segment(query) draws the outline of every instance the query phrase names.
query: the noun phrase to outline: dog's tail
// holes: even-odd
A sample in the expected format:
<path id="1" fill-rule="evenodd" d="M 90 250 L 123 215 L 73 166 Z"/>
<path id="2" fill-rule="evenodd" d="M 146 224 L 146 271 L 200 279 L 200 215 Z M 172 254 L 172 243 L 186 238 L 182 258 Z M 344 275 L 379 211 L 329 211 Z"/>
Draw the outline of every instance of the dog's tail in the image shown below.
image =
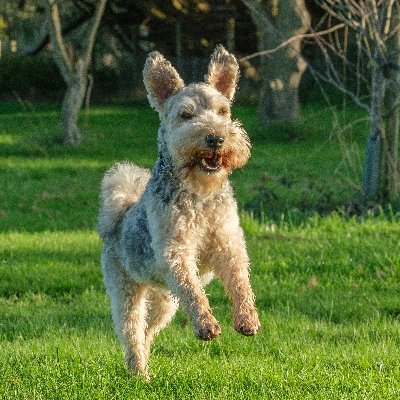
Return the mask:
<path id="1" fill-rule="evenodd" d="M 149 170 L 142 168 L 130 163 L 117 163 L 110 169 L 106 173 L 102 181 L 101 188 L 101 202 L 98 229 L 100 236 L 104 239 L 115 231 L 117 226 L 128 209 L 133 205 L 137 203 L 143 192 L 150 176 Z"/>

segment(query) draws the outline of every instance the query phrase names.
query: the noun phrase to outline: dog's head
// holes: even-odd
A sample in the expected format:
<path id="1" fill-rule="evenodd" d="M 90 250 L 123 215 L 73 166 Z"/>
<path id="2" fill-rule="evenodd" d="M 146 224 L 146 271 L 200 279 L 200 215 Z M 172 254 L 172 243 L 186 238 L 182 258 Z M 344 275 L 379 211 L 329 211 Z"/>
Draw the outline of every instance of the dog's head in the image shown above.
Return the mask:
<path id="1" fill-rule="evenodd" d="M 159 52 L 149 53 L 144 69 L 144 82 L 148 93 L 149 103 L 159 112 L 162 128 L 160 132 L 164 136 L 158 139 L 162 141 L 161 146 L 171 160 L 175 174 L 193 190 L 198 192 L 209 193 L 219 189 L 233 169 L 242 167 L 248 160 L 250 153 L 250 144 L 248 136 L 239 123 L 231 119 L 230 107 L 234 96 L 239 72 L 238 64 L 234 56 L 225 50 L 222 46 L 218 46 L 211 57 L 205 82 L 193 84 L 186 86 L 176 70 L 172 66 Z"/>

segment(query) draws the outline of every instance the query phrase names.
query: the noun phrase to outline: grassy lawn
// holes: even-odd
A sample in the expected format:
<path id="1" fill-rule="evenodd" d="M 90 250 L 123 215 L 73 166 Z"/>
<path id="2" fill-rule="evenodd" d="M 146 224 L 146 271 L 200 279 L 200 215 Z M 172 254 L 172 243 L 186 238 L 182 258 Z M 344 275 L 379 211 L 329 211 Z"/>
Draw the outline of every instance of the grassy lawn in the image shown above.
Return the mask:
<path id="1" fill-rule="evenodd" d="M 389 213 L 361 220 L 330 213 L 335 207 L 350 203 L 359 184 L 365 139 L 363 115 L 355 112 L 345 115 L 320 107 L 305 107 L 301 120 L 289 125 L 276 125 L 266 129 L 258 126 L 253 107 L 237 107 L 235 112 L 249 132 L 253 145 L 252 159 L 245 168 L 233 174 L 232 179 L 241 209 L 252 263 L 252 280 L 263 327 L 259 335 L 250 339 L 236 334 L 231 326 L 228 301 L 220 284 L 215 281 L 207 289 L 214 312 L 222 327 L 223 335 L 209 344 L 196 340 L 187 317 L 179 312 L 173 322 L 155 341 L 150 367 L 153 378 L 150 384 L 129 376 L 123 363 L 122 353 L 113 330 L 108 300 L 102 282 L 99 260 L 101 245 L 95 231 L 99 183 L 104 172 L 116 160 L 129 160 L 150 168 L 156 157 L 157 116 L 146 106 L 92 108 L 87 119 L 82 114 L 81 126 L 87 136 L 81 148 L 68 149 L 57 143 L 58 113 L 56 105 L 0 104 L 0 316 L 0 399 L 372 399 L 394 399 L 400 397 L 400 227 L 397 215 Z M 342 125 L 352 122 L 339 138 L 334 133 L 332 118 L 338 118 Z M 326 216 L 315 216 L 314 210 L 323 212 Z"/>

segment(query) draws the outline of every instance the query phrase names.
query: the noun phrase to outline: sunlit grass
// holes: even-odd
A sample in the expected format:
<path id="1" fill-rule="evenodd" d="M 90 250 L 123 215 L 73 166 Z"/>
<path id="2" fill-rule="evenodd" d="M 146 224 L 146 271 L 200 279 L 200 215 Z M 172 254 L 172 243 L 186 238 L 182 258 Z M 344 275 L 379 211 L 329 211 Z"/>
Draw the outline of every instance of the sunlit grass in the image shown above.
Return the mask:
<path id="1" fill-rule="evenodd" d="M 189 319 L 181 311 L 155 341 L 150 364 L 152 382 L 148 384 L 128 374 L 124 366 L 122 353 L 113 330 L 108 300 L 103 286 L 100 265 L 101 244 L 96 232 L 99 184 L 104 171 L 117 160 L 129 160 L 150 168 L 157 155 L 156 143 L 157 117 L 149 108 L 93 108 L 86 123 L 81 119 L 86 139 L 80 148 L 69 149 L 59 144 L 57 114 L 52 106 L 40 105 L 21 110 L 14 104 L 0 106 L 1 137 L 9 138 L 0 143 L 3 154 L 0 161 L 0 399 L 375 399 L 397 399 L 400 394 L 400 285 L 400 227 L 395 212 L 362 219 L 344 217 L 340 212 L 323 217 L 315 214 L 312 201 L 304 205 L 311 210 L 305 218 L 297 208 L 302 189 L 312 180 L 335 193 L 334 202 L 344 203 L 354 195 L 353 187 L 342 178 L 347 174 L 340 146 L 330 132 L 329 110 L 307 109 L 302 119 L 279 137 L 280 125 L 265 131 L 257 125 L 254 108 L 238 107 L 235 112 L 243 121 L 253 141 L 253 155 L 248 165 L 231 176 L 239 204 L 245 205 L 258 195 L 255 184 L 264 173 L 297 180 L 291 200 L 279 185 L 270 187 L 287 203 L 289 211 L 277 218 L 266 209 L 256 218 L 241 207 L 241 219 L 245 230 L 252 267 L 251 276 L 263 328 L 257 337 L 246 338 L 233 331 L 229 302 L 220 283 L 215 281 L 207 287 L 211 305 L 223 331 L 221 337 L 207 344 L 196 340 Z M 355 142 L 362 158 L 362 137 Z M 306 124 L 318 115 L 322 122 Z"/>

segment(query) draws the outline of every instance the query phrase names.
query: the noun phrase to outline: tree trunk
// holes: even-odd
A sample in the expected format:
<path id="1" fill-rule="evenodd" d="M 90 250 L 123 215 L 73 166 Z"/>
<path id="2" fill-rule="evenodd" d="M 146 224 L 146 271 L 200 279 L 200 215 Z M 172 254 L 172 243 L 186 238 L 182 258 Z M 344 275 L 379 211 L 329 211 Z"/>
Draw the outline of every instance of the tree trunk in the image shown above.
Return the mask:
<path id="1" fill-rule="evenodd" d="M 367 143 L 366 158 L 364 166 L 363 193 L 367 199 L 376 199 L 379 193 L 382 169 L 383 139 L 385 135 L 385 129 L 382 117 L 385 89 L 385 80 L 381 67 L 376 63 L 373 69 L 371 79 L 372 87 L 370 121 L 370 134 Z M 378 52 L 376 49 L 376 57 Z"/>
<path id="2" fill-rule="evenodd" d="M 232 16 L 228 16 L 226 20 L 226 42 L 227 48 L 229 52 L 234 52 L 235 50 L 235 28 L 236 22 L 234 17 Z"/>
<path id="3" fill-rule="evenodd" d="M 399 138 L 398 140 L 400 126 L 399 115 L 399 108 L 398 103 L 400 99 L 398 87 L 396 90 L 391 89 L 387 91 L 387 108 L 392 110 L 386 118 L 385 155 L 385 174 L 386 178 L 385 187 L 385 196 L 391 201 L 398 199 L 400 194 L 399 169 Z"/>
<path id="4" fill-rule="evenodd" d="M 85 97 L 88 80 L 86 71 L 83 71 L 83 63 L 80 59 L 76 65 L 76 71 L 68 83 L 67 91 L 62 104 L 61 115 L 61 128 L 64 144 L 68 145 L 77 146 L 82 142 L 82 135 L 78 127 L 78 120 L 79 112 L 83 104 Z"/>
<path id="5" fill-rule="evenodd" d="M 380 198 L 391 201 L 398 200 L 400 195 L 399 168 L 399 140 L 400 118 L 399 114 L 400 92 L 400 29 L 386 39 L 385 46 L 378 43 L 375 50 L 372 77 L 372 87 L 370 119 L 371 129 L 368 140 L 364 173 L 363 192 L 367 199 L 373 199 Z M 396 7 L 394 14 L 386 14 L 390 19 L 390 27 L 397 28 L 400 20 L 399 12 Z M 386 56 L 382 62 L 382 54 Z"/>
<path id="6" fill-rule="evenodd" d="M 63 101 L 61 113 L 61 128 L 64 144 L 78 146 L 82 140 L 82 136 L 77 124 L 79 112 L 84 102 L 88 81 L 88 72 L 92 59 L 92 55 L 96 36 L 105 7 L 107 0 L 98 0 L 94 16 L 93 23 L 82 44 L 84 49 L 79 57 L 78 54 L 76 63 L 75 58 L 73 54 L 69 54 L 62 33 L 61 20 L 57 0 L 48 0 L 47 5 L 47 11 L 49 26 L 49 35 L 54 59 L 67 86 L 67 91 Z"/>
<path id="7" fill-rule="evenodd" d="M 384 152 L 385 171 L 384 194 L 389 201 L 398 200 L 400 193 L 399 170 L 399 142 L 400 118 L 399 112 L 400 94 L 400 30 L 397 28 L 397 32 L 387 40 L 386 44 L 387 52 L 387 61 L 384 70 L 384 74 L 387 81 L 385 97 L 385 114 L 384 119 L 386 130 Z M 392 27 L 398 27 L 400 20 L 399 11 L 392 13 L 391 24 Z"/>
<path id="8" fill-rule="evenodd" d="M 292 120 L 297 118 L 300 110 L 299 97 L 299 86 L 301 77 L 306 68 L 306 63 L 301 55 L 301 37 L 297 40 L 294 40 L 287 46 L 267 56 L 263 56 L 261 61 L 262 75 L 262 83 L 259 107 L 260 118 L 264 123 L 280 120 Z M 303 0 L 273 0 L 269 2 L 254 0 L 249 3 L 252 18 L 259 32 L 259 51 L 273 49 L 289 38 L 305 33 L 310 23 L 310 17 Z"/>

